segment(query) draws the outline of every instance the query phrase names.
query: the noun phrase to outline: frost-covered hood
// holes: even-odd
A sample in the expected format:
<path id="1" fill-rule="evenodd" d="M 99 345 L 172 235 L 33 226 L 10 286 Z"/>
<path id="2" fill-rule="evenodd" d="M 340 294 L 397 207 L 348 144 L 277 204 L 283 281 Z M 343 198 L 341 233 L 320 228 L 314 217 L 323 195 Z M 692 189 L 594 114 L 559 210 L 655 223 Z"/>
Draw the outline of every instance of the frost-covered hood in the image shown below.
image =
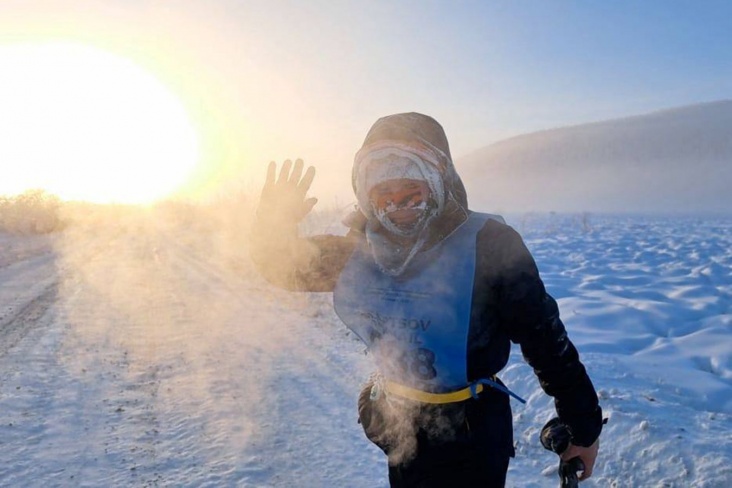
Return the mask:
<path id="1" fill-rule="evenodd" d="M 393 275 L 400 275 L 417 253 L 442 239 L 467 218 L 467 199 L 464 186 L 454 167 L 445 133 L 441 125 L 431 117 L 417 113 L 405 113 L 387 116 L 380 119 L 371 127 L 361 148 L 355 157 L 352 174 L 352 183 L 359 206 L 359 213 L 366 220 L 365 231 L 366 237 L 377 263 L 384 272 Z M 373 155 L 389 151 L 416 164 L 430 187 L 433 202 L 422 227 L 412 236 L 405 240 L 382 225 L 371 207 L 366 186 L 366 173 Z M 357 220 L 352 217 L 347 220 Z"/>
<path id="2" fill-rule="evenodd" d="M 359 176 L 362 170 L 361 164 L 366 154 L 387 147 L 395 147 L 412 153 L 427 163 L 434 165 L 442 179 L 442 184 L 445 194 L 440 197 L 445 201 L 450 200 L 450 195 L 462 209 L 467 209 L 467 198 L 464 186 L 454 167 L 446 135 L 441 125 L 431 117 L 418 113 L 403 113 L 384 117 L 378 120 L 370 129 L 361 148 L 355 158 L 352 174 L 352 185 L 362 211 L 366 216 L 370 217 L 368 210 L 364 204 L 367 200 L 366 189 L 359 186 Z"/>

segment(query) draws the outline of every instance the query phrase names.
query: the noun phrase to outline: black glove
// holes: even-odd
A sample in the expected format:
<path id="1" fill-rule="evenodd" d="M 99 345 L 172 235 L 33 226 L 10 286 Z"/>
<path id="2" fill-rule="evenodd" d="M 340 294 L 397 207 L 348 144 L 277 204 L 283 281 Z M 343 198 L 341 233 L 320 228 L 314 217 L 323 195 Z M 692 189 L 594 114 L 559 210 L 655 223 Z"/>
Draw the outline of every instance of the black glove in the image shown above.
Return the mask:
<path id="1" fill-rule="evenodd" d="M 540 440 L 544 448 L 559 454 L 563 453 L 569 446 L 571 435 L 566 425 L 558 418 L 554 418 L 545 424 L 540 435 Z M 578 456 L 567 461 L 560 460 L 558 473 L 560 478 L 560 488 L 577 488 L 579 484 L 577 472 L 584 470 L 584 465 Z"/>
<path id="2" fill-rule="evenodd" d="M 305 198 L 315 175 L 314 167 L 309 167 L 303 176 L 303 163 L 302 159 L 297 159 L 293 168 L 291 160 L 286 160 L 282 166 L 278 177 L 276 179 L 276 163 L 272 161 L 269 165 L 266 178 L 257 210 L 257 217 L 261 224 L 278 226 L 298 223 L 309 213 L 317 202 L 317 198 Z"/>

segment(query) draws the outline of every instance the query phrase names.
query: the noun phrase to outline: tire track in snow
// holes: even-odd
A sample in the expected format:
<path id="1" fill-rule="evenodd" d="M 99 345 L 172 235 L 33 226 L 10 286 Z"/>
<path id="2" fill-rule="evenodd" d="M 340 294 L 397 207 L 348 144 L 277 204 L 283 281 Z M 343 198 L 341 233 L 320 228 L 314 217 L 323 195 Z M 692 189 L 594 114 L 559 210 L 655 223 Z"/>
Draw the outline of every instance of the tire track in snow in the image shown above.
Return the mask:
<path id="1" fill-rule="evenodd" d="M 52 253 L 52 242 L 53 236 L 21 236 L 9 235 L 0 233 L 0 270 L 14 265 L 19 263 L 48 255 Z"/>
<path id="2" fill-rule="evenodd" d="M 58 284 L 55 280 L 43 290 L 42 293 L 14 312 L 12 315 L 6 316 L 0 321 L 0 357 L 20 342 L 28 333 L 33 327 L 37 326 L 40 320 L 48 311 L 55 302 L 58 292 Z"/>
<path id="3" fill-rule="evenodd" d="M 0 255 L 0 269 L 8 268 L 23 262 L 46 257 L 52 254 L 51 250 L 45 247 L 39 249 L 25 250 L 20 251 L 16 254 L 6 255 Z"/>

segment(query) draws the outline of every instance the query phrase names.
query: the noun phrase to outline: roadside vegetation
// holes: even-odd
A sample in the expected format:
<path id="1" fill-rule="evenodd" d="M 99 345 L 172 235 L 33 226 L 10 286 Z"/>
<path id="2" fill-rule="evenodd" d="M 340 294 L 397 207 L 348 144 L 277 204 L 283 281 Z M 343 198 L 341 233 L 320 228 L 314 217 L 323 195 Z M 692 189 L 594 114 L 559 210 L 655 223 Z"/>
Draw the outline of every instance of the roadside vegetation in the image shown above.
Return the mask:
<path id="1" fill-rule="evenodd" d="M 18 234 L 46 234 L 62 230 L 66 226 L 61 214 L 62 201 L 56 196 L 40 189 L 33 189 L 15 196 L 0 196 L 0 231 Z"/>

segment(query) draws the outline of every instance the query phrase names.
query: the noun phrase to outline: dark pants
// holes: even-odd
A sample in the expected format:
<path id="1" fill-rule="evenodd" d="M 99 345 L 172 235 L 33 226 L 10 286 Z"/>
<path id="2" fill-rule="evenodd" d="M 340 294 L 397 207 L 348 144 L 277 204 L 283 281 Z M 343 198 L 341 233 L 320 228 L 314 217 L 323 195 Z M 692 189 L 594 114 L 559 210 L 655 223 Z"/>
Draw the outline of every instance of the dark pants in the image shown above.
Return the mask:
<path id="1" fill-rule="evenodd" d="M 389 457 L 389 478 L 391 487 L 417 488 L 448 487 L 464 488 L 483 487 L 504 487 L 510 457 L 514 456 L 511 412 L 507 395 L 490 389 L 482 393 L 479 399 L 445 405 L 405 404 L 388 402 L 382 397 L 372 401 L 369 396 L 371 386 L 367 385 L 361 393 L 359 400 L 359 419 L 368 438 L 382 449 Z"/>
<path id="2" fill-rule="evenodd" d="M 447 445 L 439 449 L 421 451 L 411 462 L 389 466 L 389 479 L 391 487 L 428 488 L 504 488 L 509 461 L 509 455 L 490 455 L 472 450 L 467 451 Z"/>

